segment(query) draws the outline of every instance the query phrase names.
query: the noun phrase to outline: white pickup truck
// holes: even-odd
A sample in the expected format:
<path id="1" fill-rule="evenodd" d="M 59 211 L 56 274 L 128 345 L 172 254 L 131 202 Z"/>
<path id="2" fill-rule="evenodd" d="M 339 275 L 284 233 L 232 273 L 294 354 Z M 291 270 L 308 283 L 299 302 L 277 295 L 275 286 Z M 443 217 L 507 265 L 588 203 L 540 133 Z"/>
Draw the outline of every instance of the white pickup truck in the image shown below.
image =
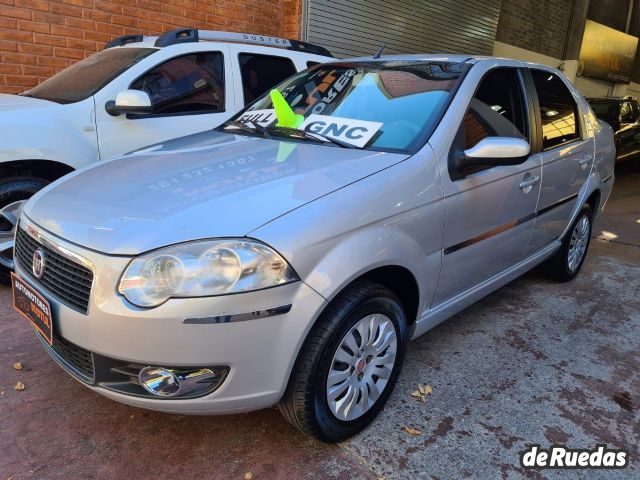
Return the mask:
<path id="1" fill-rule="evenodd" d="M 0 280 L 6 280 L 8 269 L 13 268 L 13 231 L 22 202 L 49 183 L 81 167 L 155 143 L 207 130 L 219 125 L 263 93 L 290 76 L 315 64 L 326 62 L 332 55 L 322 47 L 298 41 L 260 35 L 180 29 L 155 37 L 132 35 L 117 38 L 106 45 L 105 49 L 75 64 L 30 90 L 18 95 L 0 95 Z"/>

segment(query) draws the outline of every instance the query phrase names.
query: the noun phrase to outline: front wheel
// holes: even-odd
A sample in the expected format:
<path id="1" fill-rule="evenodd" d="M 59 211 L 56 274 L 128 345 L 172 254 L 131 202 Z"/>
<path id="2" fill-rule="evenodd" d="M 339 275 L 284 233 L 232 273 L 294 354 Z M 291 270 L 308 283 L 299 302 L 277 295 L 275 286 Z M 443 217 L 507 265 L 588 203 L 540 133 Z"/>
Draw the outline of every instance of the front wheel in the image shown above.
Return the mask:
<path id="1" fill-rule="evenodd" d="M 337 442 L 347 439 L 370 424 L 385 404 L 393 388 L 402 366 L 408 335 L 406 318 L 402 304 L 391 291 L 375 283 L 362 281 L 354 284 L 337 297 L 325 310 L 306 339 L 293 371 L 286 391 L 278 407 L 288 421 L 300 430 L 326 442 Z"/>
<path id="2" fill-rule="evenodd" d="M 14 268 L 13 251 L 13 245 L 15 230 L 22 208 L 26 200 L 49 183 L 47 180 L 37 178 L 25 177 L 9 177 L 0 181 L 0 284 L 9 284 L 10 272 Z"/>
<path id="3" fill-rule="evenodd" d="M 593 214 L 591 209 L 588 205 L 584 205 L 575 221 L 563 239 L 561 246 L 557 253 L 547 261 L 546 267 L 550 276 L 560 281 L 569 281 L 576 277 L 584 263 L 590 242 L 592 227 L 592 222 Z"/>

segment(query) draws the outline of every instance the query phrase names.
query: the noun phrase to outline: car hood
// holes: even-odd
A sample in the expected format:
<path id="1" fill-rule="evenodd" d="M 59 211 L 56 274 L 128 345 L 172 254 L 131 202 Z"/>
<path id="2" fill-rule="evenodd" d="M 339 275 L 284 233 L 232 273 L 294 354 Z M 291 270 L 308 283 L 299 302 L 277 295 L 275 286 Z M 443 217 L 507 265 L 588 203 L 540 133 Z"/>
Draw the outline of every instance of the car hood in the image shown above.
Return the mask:
<path id="1" fill-rule="evenodd" d="M 0 94 L 0 112 L 22 110 L 46 107 L 48 106 L 52 107 L 57 105 L 56 103 L 45 100 L 10 94 Z"/>
<path id="2" fill-rule="evenodd" d="M 305 142 L 270 140 L 210 131 L 177 139 L 76 172 L 49 186 L 32 198 L 25 207 L 25 214 L 40 226 L 63 239 L 94 250 L 110 254 L 133 255 L 167 245 L 204 238 L 244 236 L 271 220 L 318 198 L 405 159 L 406 155 L 334 147 Z"/>

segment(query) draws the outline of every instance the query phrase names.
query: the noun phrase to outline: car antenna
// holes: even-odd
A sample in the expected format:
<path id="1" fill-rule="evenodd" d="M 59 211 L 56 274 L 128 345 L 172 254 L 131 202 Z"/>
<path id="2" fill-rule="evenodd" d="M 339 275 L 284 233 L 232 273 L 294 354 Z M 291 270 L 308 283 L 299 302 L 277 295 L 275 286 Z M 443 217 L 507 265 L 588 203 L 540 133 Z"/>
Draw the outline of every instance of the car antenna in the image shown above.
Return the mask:
<path id="1" fill-rule="evenodd" d="M 373 59 L 379 59 L 382 53 L 386 47 L 388 43 L 388 41 L 387 40 L 373 56 Z M 408 18 L 413 17 L 416 11 L 415 7 L 410 14 L 408 15 L 410 16 L 405 17 L 401 25 L 400 24 L 401 28 L 398 33 L 402 32 L 402 31 L 406 25 Z"/>
<path id="2" fill-rule="evenodd" d="M 379 59 L 388 42 L 385 42 L 380 48 L 373 56 L 373 59 Z"/>

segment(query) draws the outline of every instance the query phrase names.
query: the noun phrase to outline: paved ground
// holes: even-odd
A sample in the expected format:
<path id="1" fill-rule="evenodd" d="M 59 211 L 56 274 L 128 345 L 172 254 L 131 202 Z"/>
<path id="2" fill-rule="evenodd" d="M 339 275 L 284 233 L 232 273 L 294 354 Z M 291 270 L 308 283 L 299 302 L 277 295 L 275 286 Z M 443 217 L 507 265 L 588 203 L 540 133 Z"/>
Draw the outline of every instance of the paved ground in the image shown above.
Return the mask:
<path id="1" fill-rule="evenodd" d="M 184 417 L 151 413 L 120 405 L 90 393 L 53 364 L 35 340 L 26 322 L 11 311 L 9 290 L 0 288 L 0 392 L 0 479 L 153 478 L 241 478 L 250 471 L 255 479 L 280 478 L 374 478 L 479 479 L 640 478 L 640 161 L 620 169 L 614 195 L 594 234 L 610 241 L 594 240 L 581 276 L 570 284 L 556 284 L 533 272 L 502 289 L 411 344 L 403 374 L 385 411 L 370 429 L 338 447 L 319 444 L 300 435 L 285 424 L 274 409 L 235 417 Z M 574 448 L 590 448 L 599 443 L 631 450 L 631 466 L 623 471 L 524 472 L 520 467 L 518 452 L 531 443 L 562 443 Z M 409 396 L 419 383 L 434 387 L 425 404 Z M 422 430 L 421 435 L 410 436 L 401 429 L 404 425 Z M 13 390 L 18 379 L 27 386 L 23 392 Z M 20 360 L 26 368 L 16 372 L 11 366 Z"/>

